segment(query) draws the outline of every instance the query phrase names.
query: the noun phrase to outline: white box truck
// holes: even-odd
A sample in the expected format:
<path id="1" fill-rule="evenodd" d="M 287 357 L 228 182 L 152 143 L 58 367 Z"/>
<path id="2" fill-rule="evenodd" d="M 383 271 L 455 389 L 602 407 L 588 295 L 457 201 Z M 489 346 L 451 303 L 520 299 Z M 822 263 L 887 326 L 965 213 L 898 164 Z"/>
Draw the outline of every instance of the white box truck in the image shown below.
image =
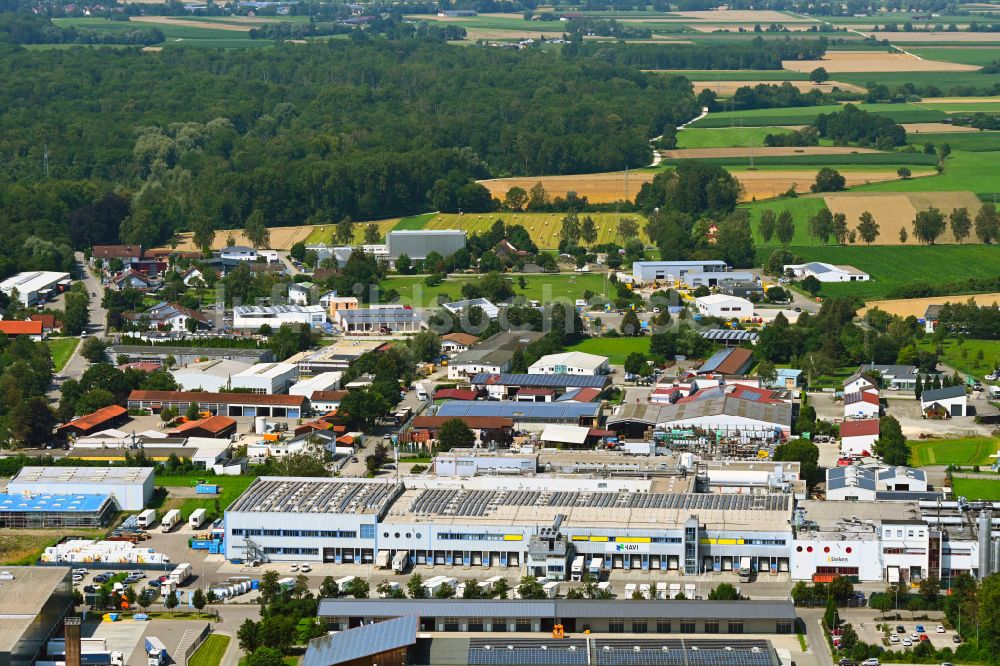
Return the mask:
<path id="1" fill-rule="evenodd" d="M 581 581 L 583 576 L 585 565 L 585 558 L 583 555 L 579 555 L 574 558 L 571 567 L 571 581 Z"/>
<path id="2" fill-rule="evenodd" d="M 740 558 L 739 578 L 740 582 L 750 582 L 750 578 L 752 573 L 751 566 L 751 558 L 748 556 L 744 556 Z"/>
<path id="3" fill-rule="evenodd" d="M 178 586 L 182 585 L 191 577 L 193 569 L 191 563 L 179 563 L 168 576 L 168 580 L 175 585 Z"/>
<path id="4" fill-rule="evenodd" d="M 543 585 L 543 589 L 548 599 L 554 599 L 558 595 L 560 587 L 560 583 L 556 581 L 551 581 Z"/>
<path id="5" fill-rule="evenodd" d="M 156 511 L 153 509 L 147 509 L 140 513 L 137 518 L 137 524 L 139 528 L 147 529 L 156 523 Z"/>
<path id="6" fill-rule="evenodd" d="M 148 666 L 161 666 L 167 662 L 168 658 L 167 650 L 164 644 L 156 637 L 147 637 L 145 640 L 145 647 L 147 654 L 148 662 Z"/>
<path id="7" fill-rule="evenodd" d="M 203 508 L 198 508 L 190 514 L 188 522 L 189 526 L 192 530 L 200 528 L 206 519 L 207 511 Z"/>
<path id="8" fill-rule="evenodd" d="M 172 509 L 166 513 L 161 522 L 161 531 L 165 533 L 168 532 L 180 521 L 181 517 L 180 511 L 176 509 Z"/>
<path id="9" fill-rule="evenodd" d="M 591 559 L 589 566 L 589 574 L 596 580 L 600 580 L 603 568 L 603 563 L 604 561 L 602 557 L 595 557 Z"/>
<path id="10" fill-rule="evenodd" d="M 399 551 L 393 556 L 392 563 L 392 570 L 396 573 L 403 573 L 407 567 L 409 562 L 409 554 L 405 551 Z"/>

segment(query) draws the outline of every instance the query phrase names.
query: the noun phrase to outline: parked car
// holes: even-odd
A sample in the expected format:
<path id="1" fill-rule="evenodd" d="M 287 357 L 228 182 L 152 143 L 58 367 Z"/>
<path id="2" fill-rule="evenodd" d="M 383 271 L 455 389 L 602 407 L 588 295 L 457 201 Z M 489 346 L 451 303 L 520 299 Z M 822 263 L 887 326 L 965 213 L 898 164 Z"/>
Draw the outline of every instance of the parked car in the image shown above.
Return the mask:
<path id="1" fill-rule="evenodd" d="M 311 571 L 311 567 L 308 563 L 303 563 L 300 567 L 300 571 L 304 573 L 308 573 Z"/>
<path id="2" fill-rule="evenodd" d="M 93 581 L 100 584 L 107 582 L 111 579 L 112 575 L 109 573 L 102 573 L 94 576 Z"/>
<path id="3" fill-rule="evenodd" d="M 85 568 L 79 568 L 73 570 L 73 574 L 76 575 L 86 575 L 90 572 Z"/>
<path id="4" fill-rule="evenodd" d="M 857 666 L 855 662 L 849 659 L 845 658 L 839 660 L 838 665 L 839 666 Z"/>
<path id="5" fill-rule="evenodd" d="M 143 579 L 147 577 L 146 573 L 142 571 L 137 570 L 135 571 L 130 572 L 130 575 L 136 577 L 140 579 Z"/>
<path id="6" fill-rule="evenodd" d="M 290 568 L 291 572 L 298 572 L 299 570 L 299 565 L 294 563 L 293 563 Z"/>
<path id="7" fill-rule="evenodd" d="M 880 666 L 880 662 L 878 658 L 873 657 L 863 661 L 861 666 Z"/>
<path id="8" fill-rule="evenodd" d="M 87 585 L 83 587 L 83 592 L 89 594 L 94 594 L 97 592 L 97 588 L 93 585 Z"/>
<path id="9" fill-rule="evenodd" d="M 920 642 L 927 642 L 929 641 L 929 637 L 925 634 L 921 634 L 919 638 Z"/>
<path id="10" fill-rule="evenodd" d="M 902 641 L 902 645 L 905 647 L 909 647 L 913 645 L 913 642 L 908 638 L 904 638 Z"/>
<path id="11" fill-rule="evenodd" d="M 149 581 L 148 581 L 147 585 L 153 588 L 157 588 L 161 587 L 162 584 L 160 580 L 154 579 Z"/>
<path id="12" fill-rule="evenodd" d="M 961 637 L 957 634 L 953 634 L 955 635 L 952 635 L 952 642 L 956 644 L 960 644 L 962 641 Z"/>
<path id="13" fill-rule="evenodd" d="M 936 633 L 945 633 L 946 631 L 945 627 L 942 625 L 937 625 L 936 630 L 935 628 Z"/>
<path id="14" fill-rule="evenodd" d="M 915 631 L 918 633 L 925 633 L 925 629 L 923 625 L 918 623 L 915 627 Z"/>
<path id="15" fill-rule="evenodd" d="M 896 628 L 896 632 L 900 634 L 906 633 L 905 627 L 902 625 L 898 625 Z"/>
<path id="16" fill-rule="evenodd" d="M 910 638 L 914 641 L 918 641 L 920 636 L 918 633 L 914 632 L 915 633 L 910 634 Z"/>
<path id="17" fill-rule="evenodd" d="M 889 638 L 889 642 L 894 644 L 899 643 L 900 643 L 900 640 L 898 636 L 894 634 L 891 634 Z"/>

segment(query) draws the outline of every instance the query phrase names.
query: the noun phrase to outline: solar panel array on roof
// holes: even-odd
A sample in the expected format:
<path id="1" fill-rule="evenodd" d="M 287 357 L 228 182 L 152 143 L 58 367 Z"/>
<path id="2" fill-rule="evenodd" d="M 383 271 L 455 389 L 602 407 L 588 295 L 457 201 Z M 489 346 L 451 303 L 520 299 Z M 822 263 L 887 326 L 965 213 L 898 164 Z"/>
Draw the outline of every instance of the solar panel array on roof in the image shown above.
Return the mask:
<path id="1" fill-rule="evenodd" d="M 482 385 L 486 384 L 546 388 L 571 387 L 579 387 L 602 388 L 611 381 L 607 375 L 538 374 L 505 374 L 477 373 L 471 381 L 472 385 Z"/>
<path id="2" fill-rule="evenodd" d="M 717 341 L 725 341 L 738 342 L 753 341 L 758 338 L 758 334 L 753 331 L 725 329 L 711 329 L 702 332 L 701 337 L 708 340 Z"/>
<path id="3" fill-rule="evenodd" d="M 419 514 L 458 516 L 489 516 L 498 506 L 602 508 L 703 510 L 735 511 L 746 510 L 783 511 L 788 509 L 789 496 L 776 494 L 764 495 L 636 493 L 622 492 L 487 490 L 443 489 L 429 489 L 421 492 L 411 504 L 410 511 Z"/>
<path id="4" fill-rule="evenodd" d="M 498 416 L 512 418 L 516 421 L 565 422 L 577 423 L 581 417 L 594 418 L 598 416 L 601 406 L 597 403 L 534 403 L 510 401 L 445 401 L 438 409 L 436 415 L 456 417 L 471 416 Z"/>
<path id="5" fill-rule="evenodd" d="M 317 480 L 308 480 L 261 477 L 230 507 L 229 511 L 262 512 L 320 513 L 379 513 L 394 499 L 403 492 L 403 486 L 394 484 L 380 484 Z"/>
<path id="6" fill-rule="evenodd" d="M 470 639 L 468 654 L 468 665 L 473 666 L 544 666 L 548 665 L 559 666 L 582 666 L 588 663 L 586 641 L 573 639 L 548 641 L 535 639 L 505 639 L 499 636 L 496 640 L 492 638 L 482 639 Z"/>
<path id="7" fill-rule="evenodd" d="M 811 262 L 806 265 L 806 269 L 807 268 L 814 273 L 822 273 L 829 272 L 831 269 L 827 266 L 821 263 L 815 262 Z"/>
<path id="8" fill-rule="evenodd" d="M 740 640 L 696 640 L 676 639 L 653 640 L 613 639 L 595 639 L 592 644 L 592 665 L 597 666 L 774 666 L 777 662 L 776 656 L 766 641 Z"/>
<path id="9" fill-rule="evenodd" d="M 303 666 L 331 666 L 372 656 L 385 652 L 412 645 L 416 642 L 418 623 L 416 615 L 409 615 L 375 624 L 364 625 L 311 640 L 303 661 Z"/>

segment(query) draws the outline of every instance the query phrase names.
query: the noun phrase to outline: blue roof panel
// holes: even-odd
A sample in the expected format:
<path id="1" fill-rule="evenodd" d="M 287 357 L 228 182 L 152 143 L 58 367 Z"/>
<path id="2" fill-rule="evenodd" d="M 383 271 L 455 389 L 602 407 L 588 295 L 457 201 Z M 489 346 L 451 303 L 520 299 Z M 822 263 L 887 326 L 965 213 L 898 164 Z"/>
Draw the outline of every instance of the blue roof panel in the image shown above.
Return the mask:
<path id="1" fill-rule="evenodd" d="M 416 643 L 417 619 L 416 615 L 405 615 L 398 618 L 361 626 L 311 640 L 303 661 L 303 666 L 331 666 L 372 656 L 384 652 L 412 645 Z"/>
<path id="2" fill-rule="evenodd" d="M 85 494 L 40 494 L 28 496 L 19 494 L 13 494 L 1 493 L 0 498 L 0 512 L 70 512 L 79 513 L 98 512 L 110 498 L 110 495 Z"/>
<path id="3" fill-rule="evenodd" d="M 436 416 L 472 417 L 491 416 L 528 419 L 578 419 L 582 417 L 596 417 L 600 410 L 600 403 L 540 403 L 509 401 L 446 401 L 438 408 Z"/>
<path id="4" fill-rule="evenodd" d="M 504 374 L 478 373 L 472 378 L 471 385 L 485 385 L 489 384 L 528 387 L 551 388 L 586 387 L 603 388 L 610 382 L 610 378 L 605 375 L 538 374 Z"/>

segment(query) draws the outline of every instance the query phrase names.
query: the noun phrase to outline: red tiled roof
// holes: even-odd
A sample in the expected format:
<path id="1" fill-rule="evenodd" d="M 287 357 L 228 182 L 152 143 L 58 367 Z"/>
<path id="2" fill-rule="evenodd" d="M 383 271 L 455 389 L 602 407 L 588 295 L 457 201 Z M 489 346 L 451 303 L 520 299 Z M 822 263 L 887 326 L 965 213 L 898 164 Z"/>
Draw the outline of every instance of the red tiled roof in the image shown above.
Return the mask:
<path id="1" fill-rule="evenodd" d="M 168 402 L 238 404 L 268 406 L 302 407 L 307 399 L 303 396 L 283 395 L 266 395 L 246 393 L 221 393 L 178 391 L 165 391 L 133 390 L 127 399 L 131 402 Z"/>
<path id="2" fill-rule="evenodd" d="M 840 434 L 842 438 L 848 437 L 861 436 L 879 435 L 880 432 L 878 419 L 869 419 L 865 420 L 846 420 L 840 424 Z"/>
<path id="3" fill-rule="evenodd" d="M 752 350 L 738 347 L 732 349 L 728 356 L 714 369 L 716 373 L 728 375 L 733 374 L 739 374 L 742 370 L 743 366 L 749 361 L 752 356 Z"/>
<path id="4" fill-rule="evenodd" d="M 123 370 L 130 369 L 139 370 L 145 372 L 150 372 L 161 369 L 162 367 L 161 363 L 150 361 L 137 361 L 118 366 L 118 369 Z"/>
<path id="5" fill-rule="evenodd" d="M 141 258 L 144 254 L 140 245 L 95 245 L 92 249 L 92 255 L 96 258 L 106 259 L 115 258 L 137 257 Z"/>
<path id="6" fill-rule="evenodd" d="M 441 336 L 441 341 L 448 341 L 467 346 L 472 346 L 478 342 L 479 338 L 473 335 L 459 332 L 460 333 L 451 333 Z"/>
<path id="7" fill-rule="evenodd" d="M 540 396 L 555 395 L 555 389 L 537 388 L 533 388 L 529 387 L 527 388 L 521 388 L 517 390 L 517 395 L 542 395 Z"/>
<path id="8" fill-rule="evenodd" d="M 119 405 L 111 405 L 69 422 L 59 427 L 60 431 L 70 428 L 84 432 L 88 432 L 114 419 L 126 415 L 127 409 Z"/>
<path id="9" fill-rule="evenodd" d="M 753 387 L 742 384 L 737 384 L 734 389 L 729 395 L 732 397 L 765 404 L 780 404 L 782 401 L 775 398 L 777 391 Z"/>
<path id="10" fill-rule="evenodd" d="M 584 387 L 573 393 L 569 399 L 575 402 L 593 402 L 602 392 L 602 390 L 594 387 Z"/>
<path id="11" fill-rule="evenodd" d="M 508 417 L 465 417 L 443 416 L 416 416 L 412 422 L 413 429 L 438 429 L 446 422 L 452 420 L 459 420 L 465 423 L 469 427 L 473 429 L 488 429 L 513 428 L 513 419 Z"/>
<path id="12" fill-rule="evenodd" d="M 602 429 L 591 428 L 588 432 L 588 437 L 609 437 L 616 436 L 617 433 L 613 431 Z"/>
<path id="13" fill-rule="evenodd" d="M 54 314 L 47 313 L 39 314 L 35 313 L 30 316 L 30 321 L 38 321 L 42 323 L 43 330 L 47 329 L 50 330 L 61 327 L 61 323 L 57 322 Z"/>
<path id="14" fill-rule="evenodd" d="M 235 427 L 237 423 L 236 420 L 225 416 L 217 415 L 204 419 L 189 421 L 171 430 L 171 434 L 181 434 L 193 430 L 202 430 L 212 433 L 220 433 Z"/>
<path id="15" fill-rule="evenodd" d="M 40 321 L 24 321 L 10 320 L 8 321 L 0 321 L 0 332 L 9 335 L 42 335 L 43 331 L 43 323 Z"/>
<path id="16" fill-rule="evenodd" d="M 314 391 L 311 396 L 310 399 L 314 401 L 331 401 L 338 402 L 344 399 L 348 392 L 345 390 L 337 390 L 333 391 Z"/>
<path id="17" fill-rule="evenodd" d="M 479 394 L 475 391 L 470 389 L 461 389 L 451 388 L 449 389 L 441 389 L 435 392 L 434 399 L 452 399 L 470 401 L 476 400 Z"/>

